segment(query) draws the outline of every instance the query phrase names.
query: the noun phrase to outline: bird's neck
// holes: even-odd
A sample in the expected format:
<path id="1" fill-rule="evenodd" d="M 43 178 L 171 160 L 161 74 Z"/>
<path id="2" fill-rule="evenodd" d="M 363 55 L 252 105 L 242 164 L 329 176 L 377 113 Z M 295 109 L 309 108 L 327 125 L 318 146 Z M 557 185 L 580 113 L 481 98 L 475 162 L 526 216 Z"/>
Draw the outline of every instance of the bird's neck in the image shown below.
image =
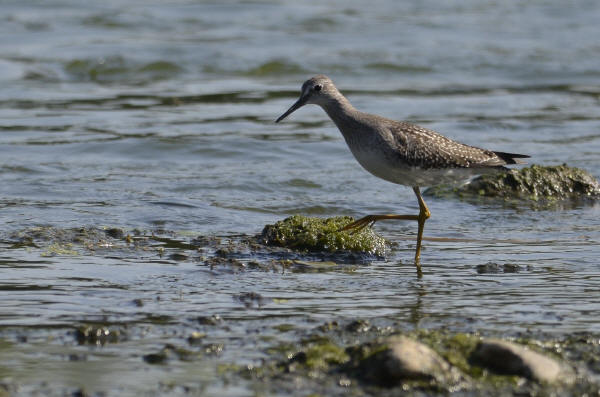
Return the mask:
<path id="1" fill-rule="evenodd" d="M 321 106 L 332 120 L 337 125 L 340 130 L 352 124 L 356 121 L 356 113 L 358 112 L 346 98 L 341 94 L 340 94 Z"/>

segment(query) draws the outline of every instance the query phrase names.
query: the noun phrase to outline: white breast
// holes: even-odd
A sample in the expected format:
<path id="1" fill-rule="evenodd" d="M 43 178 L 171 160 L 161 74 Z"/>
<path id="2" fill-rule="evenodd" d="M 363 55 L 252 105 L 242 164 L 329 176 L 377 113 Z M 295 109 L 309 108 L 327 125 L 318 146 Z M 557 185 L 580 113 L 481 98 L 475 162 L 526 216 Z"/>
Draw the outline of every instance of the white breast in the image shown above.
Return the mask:
<path id="1" fill-rule="evenodd" d="M 404 164 L 400 161 L 392 161 L 385 158 L 380 151 L 377 152 L 365 150 L 353 150 L 353 154 L 362 167 L 372 174 L 380 178 L 393 183 L 409 186 L 418 186 L 423 187 L 441 184 L 462 184 L 467 182 L 474 176 L 485 172 L 485 169 L 463 168 L 437 169 L 423 169 L 419 167 L 410 167 Z"/>

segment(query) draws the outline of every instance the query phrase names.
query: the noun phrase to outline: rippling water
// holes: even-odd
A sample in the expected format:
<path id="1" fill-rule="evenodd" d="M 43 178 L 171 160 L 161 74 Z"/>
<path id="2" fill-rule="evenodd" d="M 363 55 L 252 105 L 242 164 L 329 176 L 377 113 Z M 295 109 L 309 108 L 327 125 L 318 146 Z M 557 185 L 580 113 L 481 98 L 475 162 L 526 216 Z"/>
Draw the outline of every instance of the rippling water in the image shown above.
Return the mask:
<path id="1" fill-rule="evenodd" d="M 52 1 L 3 1 L 0 24 L 0 220 L 2 224 L 0 262 L 0 330 L 6 361 L 0 371 L 0 381 L 21 384 L 24 390 L 85 385 L 90 390 L 119 390 L 133 394 L 160 381 L 202 379 L 209 395 L 224 385 L 211 383 L 215 363 L 178 364 L 170 371 L 148 367 L 135 349 L 165 344 L 199 314 L 218 314 L 227 320 L 229 330 L 210 337 L 227 344 L 221 359 L 254 362 L 262 357 L 263 338 L 244 343 L 247 332 L 285 340 L 273 327 L 287 322 L 300 330 L 328 320 L 361 318 L 407 328 L 432 327 L 513 334 L 525 330 L 566 334 L 576 331 L 600 332 L 597 314 L 600 310 L 600 206 L 576 204 L 544 211 L 492 203 L 482 205 L 428 198 L 432 216 L 425 229 L 424 279 L 415 279 L 412 261 L 416 224 L 380 223 L 375 228 L 395 245 L 387 259 L 346 271 L 314 273 L 215 273 L 195 262 L 99 255 L 44 256 L 44 248 L 10 248 L 10 236 L 42 225 L 62 230 L 87 226 L 172 230 L 182 236 L 256 234 L 267 224 L 295 213 L 322 216 L 418 211 L 412 190 L 373 178 L 355 162 L 336 128 L 318 107 L 305 107 L 280 124 L 272 122 L 296 99 L 301 83 L 312 74 L 327 73 L 358 109 L 397 119 L 410 120 L 472 145 L 530 154 L 533 164 L 567 163 L 600 176 L 600 51 L 599 4 L 593 1 L 528 3 L 479 1 L 453 3 L 374 1 L 368 8 L 356 1 L 119 2 Z M 94 321 L 133 323 L 128 341 L 98 349 L 71 345 L 64 331 L 71 324 Z M 267 298 L 263 306 L 247 308 L 231 297 L 250 290 Z M 65 359 L 64 349 L 89 356 L 85 367 Z M 488 264 L 516 265 L 517 272 L 481 272 Z M 169 315 L 168 324 L 152 325 L 149 316 Z M 251 394 L 249 388 L 228 386 L 231 394 Z M 144 299 L 143 308 L 130 304 L 133 299 Z M 90 377 L 90 367 L 107 375 Z M 24 333 L 29 343 L 13 344 Z"/>

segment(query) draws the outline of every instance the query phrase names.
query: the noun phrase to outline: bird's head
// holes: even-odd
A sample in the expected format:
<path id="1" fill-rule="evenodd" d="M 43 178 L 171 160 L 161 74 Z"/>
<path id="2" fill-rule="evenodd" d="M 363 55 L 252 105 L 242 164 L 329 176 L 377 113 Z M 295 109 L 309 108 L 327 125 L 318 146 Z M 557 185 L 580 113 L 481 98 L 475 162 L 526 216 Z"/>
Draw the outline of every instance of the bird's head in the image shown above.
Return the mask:
<path id="1" fill-rule="evenodd" d="M 282 120 L 299 108 L 307 104 L 315 104 L 323 106 L 337 96 L 339 93 L 337 89 L 334 85 L 331 79 L 324 75 L 317 75 L 305 81 L 302 86 L 300 98 L 282 115 L 275 121 L 278 122 Z"/>

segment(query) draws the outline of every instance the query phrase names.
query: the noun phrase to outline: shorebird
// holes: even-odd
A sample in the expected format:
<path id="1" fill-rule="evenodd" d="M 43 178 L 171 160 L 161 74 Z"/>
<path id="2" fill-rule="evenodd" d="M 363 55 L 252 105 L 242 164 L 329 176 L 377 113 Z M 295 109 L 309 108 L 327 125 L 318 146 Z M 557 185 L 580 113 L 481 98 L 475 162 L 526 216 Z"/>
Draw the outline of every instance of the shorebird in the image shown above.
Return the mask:
<path id="1" fill-rule="evenodd" d="M 418 201 L 420 211 L 418 215 L 368 215 L 346 226 L 340 230 L 359 230 L 381 220 L 414 220 L 418 222 L 417 243 L 414 262 L 420 274 L 420 253 L 425 222 L 431 215 L 421 195 L 420 187 L 447 184 L 465 183 L 476 175 L 508 170 L 504 165 L 524 163 L 518 159 L 530 157 L 526 155 L 492 151 L 456 142 L 432 130 L 404 121 L 398 121 L 362 112 L 354 108 L 348 100 L 338 90 L 330 78 L 324 75 L 317 75 L 304 82 L 301 89 L 300 98 L 284 113 L 275 122 L 279 122 L 298 109 L 307 104 L 315 104 L 321 106 L 341 132 L 350 150 L 360 165 L 370 173 L 389 182 L 412 187 Z"/>

